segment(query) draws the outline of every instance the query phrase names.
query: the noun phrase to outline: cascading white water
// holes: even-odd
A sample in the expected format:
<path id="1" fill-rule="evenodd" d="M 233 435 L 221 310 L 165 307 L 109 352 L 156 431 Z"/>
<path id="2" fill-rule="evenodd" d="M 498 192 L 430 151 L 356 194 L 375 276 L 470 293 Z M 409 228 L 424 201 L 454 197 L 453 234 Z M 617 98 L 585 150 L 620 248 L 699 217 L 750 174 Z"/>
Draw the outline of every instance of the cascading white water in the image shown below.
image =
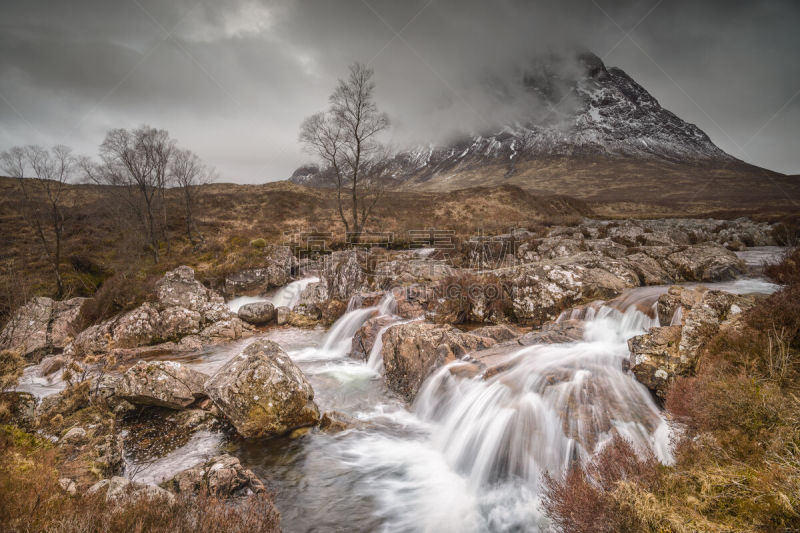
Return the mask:
<path id="1" fill-rule="evenodd" d="M 425 436 L 422 440 L 372 435 L 350 444 L 347 453 L 349 463 L 366 471 L 387 531 L 431 531 L 536 530 L 547 525 L 539 510 L 542 473 L 562 474 L 573 461 L 585 461 L 617 432 L 640 450 L 650 449 L 664 463 L 672 462 L 668 427 L 649 393 L 622 365 L 629 356 L 626 340 L 656 325 L 657 320 L 631 306 L 624 312 L 610 306 L 591 307 L 593 316 L 586 321 L 584 339 L 579 342 L 532 346 L 508 352 L 514 363 L 511 368 L 490 378 L 462 379 L 453 370 L 463 362 L 454 362 L 435 373 L 425 383 L 415 403 L 415 413 Z"/>
<path id="2" fill-rule="evenodd" d="M 396 302 L 392 293 L 388 292 L 376 306 L 350 310 L 340 317 L 331 327 L 325 337 L 320 348 L 310 347 L 290 354 L 293 359 L 306 361 L 311 360 L 332 360 L 339 359 L 347 355 L 351 351 L 353 337 L 360 327 L 371 317 L 393 313 L 396 308 Z"/>
<path id="3" fill-rule="evenodd" d="M 394 315 L 381 315 L 384 316 L 390 316 L 394 319 L 379 330 L 376 336 L 367 358 L 367 367 L 377 374 L 382 372 L 384 367 L 382 354 L 383 342 L 383 334 L 391 327 L 396 325 L 424 319 L 422 317 L 406 320 L 402 320 Z"/>
<path id="4" fill-rule="evenodd" d="M 298 303 L 302 293 L 311 283 L 315 283 L 321 280 L 317 277 L 310 277 L 292 282 L 283 287 L 271 297 L 271 301 L 275 307 L 285 306 L 291 309 Z"/>
<path id="5" fill-rule="evenodd" d="M 319 281 L 319 277 L 308 277 L 290 283 L 279 289 L 271 296 L 243 296 L 231 299 L 227 304 L 230 310 L 235 313 L 244 305 L 252 303 L 265 302 L 271 302 L 276 308 L 282 306 L 293 308 L 298 302 L 301 294 L 308 285 Z"/>
<path id="6" fill-rule="evenodd" d="M 518 477 L 535 487 L 543 472 L 563 472 L 571 460 L 585 460 L 604 442 L 618 432 L 640 449 L 651 449 L 664 462 L 671 461 L 666 425 L 648 391 L 622 368 L 629 354 L 625 339 L 656 325 L 654 320 L 633 308 L 623 313 L 609 307 L 601 307 L 595 318 L 587 323 L 584 342 L 526 347 L 511 356 L 517 361 L 511 369 L 487 380 L 477 379 L 457 382 L 448 367 L 443 369 L 427 382 L 418 399 L 416 409 L 421 417 L 441 424 L 436 441 L 455 466 L 467 474 L 471 484 L 476 487 L 511 477 Z"/>

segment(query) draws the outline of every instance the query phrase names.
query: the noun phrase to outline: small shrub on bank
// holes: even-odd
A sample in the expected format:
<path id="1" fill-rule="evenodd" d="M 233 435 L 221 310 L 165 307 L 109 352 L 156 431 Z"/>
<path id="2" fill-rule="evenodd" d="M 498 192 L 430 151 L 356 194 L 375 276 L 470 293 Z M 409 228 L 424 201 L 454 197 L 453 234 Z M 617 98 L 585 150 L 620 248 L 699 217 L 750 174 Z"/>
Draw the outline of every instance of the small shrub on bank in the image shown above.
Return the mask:
<path id="1" fill-rule="evenodd" d="M 21 354 L 12 350 L 0 350 L 0 393 L 12 388 L 17 385 L 19 379 L 22 375 L 25 365 L 25 361 Z"/>
<path id="2" fill-rule="evenodd" d="M 127 272 L 123 272 L 115 275 L 106 280 L 95 294 L 93 298 L 85 301 L 81 309 L 76 329 L 81 330 L 91 325 L 111 317 L 119 313 L 130 310 L 140 305 L 152 295 L 159 276 L 151 276 L 137 275 Z"/>
<path id="3" fill-rule="evenodd" d="M 787 285 L 800 283 L 800 248 L 794 248 L 788 252 L 780 262 L 773 264 L 769 264 L 765 265 L 764 272 L 767 277 L 778 283 Z"/>
<path id="4" fill-rule="evenodd" d="M 771 271 L 773 278 L 787 285 L 746 311 L 735 324 L 720 331 L 703 352 L 695 376 L 678 378 L 668 392 L 665 409 L 679 425 L 674 466 L 663 466 L 649 458 L 636 457 L 631 449 L 617 442 L 599 453 L 587 467 L 572 469 L 564 479 L 547 479 L 544 506 L 547 513 L 561 531 L 645 531 L 649 532 L 800 531 L 800 354 L 800 289 L 797 252 L 793 252 Z"/>

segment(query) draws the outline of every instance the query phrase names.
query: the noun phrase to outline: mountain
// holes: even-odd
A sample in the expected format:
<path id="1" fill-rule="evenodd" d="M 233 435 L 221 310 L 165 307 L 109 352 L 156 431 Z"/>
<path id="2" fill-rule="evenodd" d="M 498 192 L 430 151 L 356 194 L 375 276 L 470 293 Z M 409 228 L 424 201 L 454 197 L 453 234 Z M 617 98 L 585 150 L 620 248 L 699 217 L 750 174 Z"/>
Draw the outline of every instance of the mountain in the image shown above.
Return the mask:
<path id="1" fill-rule="evenodd" d="M 653 96 L 621 69 L 607 66 L 595 54 L 583 53 L 568 70 L 559 59 L 542 62 L 510 83 L 519 85 L 534 101 L 529 116 L 485 134 L 469 137 L 441 146 L 424 146 L 397 153 L 392 159 L 392 188 L 445 191 L 469 187 L 510 184 L 534 191 L 608 201 L 646 200 L 659 202 L 667 200 L 699 200 L 722 187 L 733 187 L 732 195 L 748 194 L 750 180 L 785 179 L 783 175 L 744 163 L 718 148 L 703 131 L 663 108 Z M 297 170 L 289 180 L 295 183 L 323 187 L 330 182 L 324 170 L 311 164 Z M 508 90 L 508 81 L 500 80 L 500 88 Z M 786 185 L 795 191 L 797 179 Z M 718 185 L 709 188 L 710 180 Z"/>

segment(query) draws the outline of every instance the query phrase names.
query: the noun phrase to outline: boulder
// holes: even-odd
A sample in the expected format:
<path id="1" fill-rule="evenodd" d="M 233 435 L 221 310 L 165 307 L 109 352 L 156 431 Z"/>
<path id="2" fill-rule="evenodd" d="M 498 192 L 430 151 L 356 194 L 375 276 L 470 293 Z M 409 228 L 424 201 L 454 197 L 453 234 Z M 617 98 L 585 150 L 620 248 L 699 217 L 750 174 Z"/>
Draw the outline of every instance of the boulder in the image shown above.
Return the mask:
<path id="1" fill-rule="evenodd" d="M 503 342 L 515 339 L 520 336 L 520 332 L 508 325 L 492 325 L 490 326 L 483 326 L 469 331 L 472 335 L 476 335 L 480 337 L 487 337 L 499 342 Z"/>
<path id="2" fill-rule="evenodd" d="M 40 362 L 39 371 L 40 377 L 46 377 L 53 374 L 65 366 L 68 362 L 67 358 L 60 354 L 46 357 Z"/>
<path id="3" fill-rule="evenodd" d="M 280 306 L 275 309 L 276 313 L 276 325 L 281 326 L 287 324 L 289 321 L 290 315 L 292 311 L 288 307 L 284 306 Z"/>
<path id="4" fill-rule="evenodd" d="M 540 263 L 521 265 L 512 269 L 497 271 L 497 275 L 503 279 L 511 288 L 511 295 L 514 314 L 519 322 L 536 325 L 554 320 L 562 310 L 588 300 L 613 298 L 625 289 L 639 285 L 639 278 L 635 271 L 622 261 L 603 257 L 593 253 L 584 253 L 579 256 Z"/>
<path id="5" fill-rule="evenodd" d="M 156 287 L 157 300 L 153 302 L 146 302 L 137 308 L 90 327 L 79 333 L 66 351 L 76 354 L 100 353 L 121 349 L 129 349 L 169 342 L 177 342 L 186 337 L 191 337 L 199 343 L 235 340 L 252 333 L 253 328 L 242 321 L 232 313 L 220 295 L 208 289 L 195 279 L 193 269 L 187 266 L 181 266 L 165 274 Z"/>
<path id="6" fill-rule="evenodd" d="M 238 311 L 238 317 L 245 322 L 256 325 L 265 324 L 275 319 L 276 313 L 273 304 L 269 302 L 257 302 L 255 303 L 247 304 L 240 307 Z"/>
<path id="7" fill-rule="evenodd" d="M 364 425 L 361 421 L 341 412 L 335 411 L 327 411 L 322 416 L 319 423 L 319 429 L 327 433 L 338 433 L 356 427 L 363 427 Z"/>
<path id="8" fill-rule="evenodd" d="M 330 326 L 343 315 L 345 314 L 348 308 L 348 304 L 340 300 L 332 299 L 327 301 L 321 309 L 321 315 L 320 319 L 323 324 Z"/>
<path id="9" fill-rule="evenodd" d="M 36 413 L 37 401 L 36 397 L 29 393 L 16 391 L 7 391 L 5 392 L 0 392 L 0 404 L 6 407 L 6 412 L 5 416 L 0 415 L 0 424 L 11 423 L 27 431 L 33 431 L 36 426 Z"/>
<path id="10" fill-rule="evenodd" d="M 665 397 L 668 386 L 676 377 L 692 375 L 704 347 L 724 326 L 740 316 L 741 311 L 752 306 L 756 300 L 751 296 L 730 294 L 721 291 L 698 288 L 671 287 L 668 292 L 660 297 L 657 306 L 660 324 L 669 323 L 674 325 L 653 328 L 647 333 L 628 340 L 630 352 L 630 367 L 637 379 L 661 398 Z M 679 320 L 675 314 L 679 308 L 680 312 Z"/>
<path id="11" fill-rule="evenodd" d="M 551 259 L 570 256 L 578 254 L 587 249 L 582 239 L 572 239 L 559 236 L 557 237 L 548 237 L 541 240 L 537 248 L 538 255 L 543 259 Z"/>
<path id="12" fill-rule="evenodd" d="M 636 246 L 643 243 L 646 230 L 630 221 L 624 221 L 622 224 L 608 229 L 609 238 L 615 242 L 628 247 Z"/>
<path id="13" fill-rule="evenodd" d="M 204 374 L 172 361 L 159 361 L 147 362 L 141 361 L 125 372 L 121 379 L 116 386 L 116 396 L 133 404 L 157 406 L 178 410 L 183 409 L 205 395 L 204 390 L 204 384 L 208 377 Z"/>
<path id="14" fill-rule="evenodd" d="M 383 261 L 375 265 L 374 280 L 375 287 L 384 291 L 398 286 L 419 283 L 426 284 L 444 279 L 453 274 L 454 269 L 443 260 L 436 260 L 429 258 L 420 258 L 413 254 L 399 254 L 392 259 Z"/>
<path id="15" fill-rule="evenodd" d="M 377 316 L 367 320 L 357 331 L 352 340 L 352 348 L 349 356 L 356 359 L 365 360 L 368 358 L 378 334 L 382 329 L 396 322 L 396 318 L 388 316 Z"/>
<path id="16" fill-rule="evenodd" d="M 641 285 L 657 285 L 671 283 L 675 280 L 662 266 L 657 260 L 640 251 L 626 256 L 623 261 L 638 275 Z"/>
<path id="17" fill-rule="evenodd" d="M 558 322 L 546 324 L 539 329 L 526 333 L 518 339 L 519 344 L 526 346 L 538 344 L 553 344 L 573 342 L 579 341 L 583 339 L 584 329 L 584 322 L 581 320 L 563 320 Z"/>
<path id="18" fill-rule="evenodd" d="M 382 338 L 383 344 L 381 352 L 385 369 L 385 378 L 388 388 L 397 393 L 408 402 L 412 402 L 424 381 L 432 371 L 445 363 L 462 357 L 473 351 L 484 349 L 497 343 L 494 339 L 466 333 L 449 325 L 442 325 L 423 322 L 410 322 L 392 326 L 385 331 Z"/>
<path id="19" fill-rule="evenodd" d="M 85 298 L 74 298 L 63 301 L 55 301 L 46 297 L 34 297 L 15 312 L 0 333 L 0 349 L 12 349 L 21 351 L 23 355 L 29 359 L 33 360 L 50 353 L 59 352 L 71 341 L 73 324 L 77 318 Z"/>
<path id="20" fill-rule="evenodd" d="M 302 314 L 318 320 L 322 315 L 322 308 L 328 299 L 328 290 L 325 282 L 320 281 L 307 285 L 300 294 L 297 304 L 293 307 L 292 311 L 296 313 Z"/>
<path id="21" fill-rule="evenodd" d="M 206 382 L 206 392 L 225 417 L 229 420 L 243 437 L 262 437 L 284 434 L 296 428 L 315 425 L 319 418 L 319 411 L 313 400 L 314 394 L 313 389 L 300 370 L 277 343 L 262 338 L 247 346 L 238 356 L 234 357 Z"/>
<path id="22" fill-rule="evenodd" d="M 631 352 L 631 369 L 638 381 L 656 394 L 659 398 L 664 399 L 668 388 L 675 376 L 684 374 L 689 370 L 682 362 L 679 353 L 679 345 L 681 337 L 681 326 L 665 326 L 652 328 L 647 334 L 637 336 L 628 340 L 628 345 Z"/>
<path id="23" fill-rule="evenodd" d="M 698 245 L 683 247 L 667 255 L 662 261 L 662 267 L 666 263 L 670 266 L 665 269 L 675 272 L 675 279 L 682 279 L 688 281 L 704 281 L 709 282 L 730 280 L 745 272 L 746 268 L 743 262 L 735 253 L 716 243 L 704 243 Z"/>
<path id="24" fill-rule="evenodd" d="M 71 495 L 76 494 L 77 490 L 77 486 L 74 480 L 67 478 L 60 478 L 58 481 L 61 488 L 66 492 Z"/>
<path id="25" fill-rule="evenodd" d="M 86 441 L 87 437 L 86 430 L 81 427 L 73 427 L 64 434 L 61 438 L 62 441 L 69 444 L 76 445 Z"/>
<path id="26" fill-rule="evenodd" d="M 167 489 L 180 494 L 196 494 L 202 492 L 206 492 L 215 497 L 223 499 L 249 495 L 255 493 L 262 493 L 266 490 L 262 482 L 257 478 L 253 472 L 242 467 L 238 458 L 226 454 L 210 458 L 205 462 L 182 471 L 163 484 Z"/>
<path id="27" fill-rule="evenodd" d="M 264 294 L 271 289 L 286 285 L 291 279 L 292 272 L 297 266 L 297 261 L 288 246 L 281 246 L 274 249 L 266 256 L 264 266 L 244 270 L 226 276 L 223 290 L 226 296 L 231 297 L 239 295 L 255 295 Z"/>
<path id="28" fill-rule="evenodd" d="M 366 279 L 366 275 L 362 265 L 366 264 L 366 252 L 360 248 L 335 252 L 325 258 L 322 271 L 320 277 L 325 285 L 328 298 L 345 301 L 349 301 L 350 297 L 364 288 Z"/>
<path id="29" fill-rule="evenodd" d="M 626 256 L 627 252 L 627 247 L 611 240 L 611 239 L 606 238 L 604 239 L 588 239 L 584 241 L 584 245 L 587 250 L 599 253 L 606 257 L 618 259 Z"/>
<path id="30" fill-rule="evenodd" d="M 90 487 L 87 491 L 88 496 L 96 495 L 103 496 L 107 502 L 115 502 L 119 504 L 136 501 L 142 498 L 161 500 L 167 503 L 171 503 L 175 500 L 174 495 L 162 488 L 151 484 L 140 484 L 126 478 L 115 476 L 111 478 L 99 481 Z"/>
<path id="31" fill-rule="evenodd" d="M 703 288 L 692 288 L 677 286 L 671 286 L 668 291 L 660 296 L 657 302 L 657 313 L 660 325 L 663 326 L 672 325 L 673 320 L 678 320 L 677 325 L 682 325 L 682 319 L 684 310 L 688 311 L 702 300 L 704 292 L 707 290 Z M 675 315 L 680 312 L 680 316 Z"/>

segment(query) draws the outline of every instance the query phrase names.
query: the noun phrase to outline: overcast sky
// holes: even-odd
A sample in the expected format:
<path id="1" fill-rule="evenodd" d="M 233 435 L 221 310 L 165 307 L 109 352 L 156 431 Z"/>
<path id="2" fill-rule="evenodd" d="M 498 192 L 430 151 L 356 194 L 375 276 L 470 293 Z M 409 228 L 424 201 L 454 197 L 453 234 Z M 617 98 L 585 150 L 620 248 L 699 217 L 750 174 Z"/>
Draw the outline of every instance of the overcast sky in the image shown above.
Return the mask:
<path id="1" fill-rule="evenodd" d="M 483 75 L 498 75 L 546 52 L 585 46 L 609 65 L 622 68 L 679 117 L 698 125 L 723 149 L 744 160 L 784 173 L 800 173 L 800 3 L 796 0 L 732 1 L 490 0 L 182 0 L 168 3 L 158 0 L 2 0 L 0 16 L 0 151 L 19 144 L 68 144 L 78 152 L 95 155 L 107 129 L 147 124 L 169 130 L 172 136 L 216 167 L 223 181 L 258 183 L 287 178 L 298 165 L 309 160 L 296 140 L 302 118 L 326 107 L 328 94 L 353 60 L 367 63 L 375 69 L 378 102 L 393 120 L 392 142 L 397 145 L 432 140 L 454 128 L 470 128 L 494 112 L 475 88 Z"/>

